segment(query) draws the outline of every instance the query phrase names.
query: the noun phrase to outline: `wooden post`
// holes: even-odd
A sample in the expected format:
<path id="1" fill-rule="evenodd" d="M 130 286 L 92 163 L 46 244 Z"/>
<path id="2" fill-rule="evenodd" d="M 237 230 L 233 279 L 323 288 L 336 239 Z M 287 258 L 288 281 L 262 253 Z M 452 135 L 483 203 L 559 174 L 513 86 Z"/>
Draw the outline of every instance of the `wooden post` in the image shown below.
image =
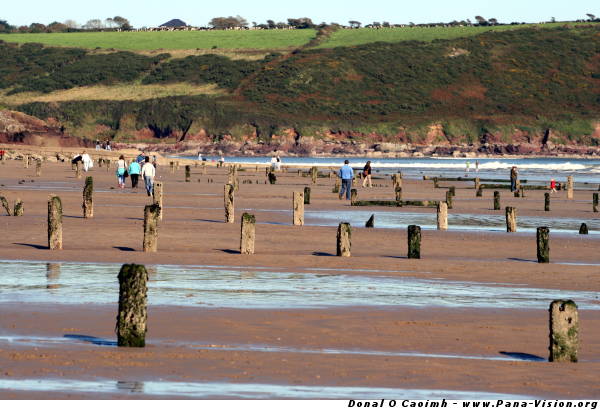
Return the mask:
<path id="1" fill-rule="evenodd" d="M 337 177 L 335 179 L 335 184 L 333 190 L 332 188 L 332 193 L 339 193 L 340 191 L 340 179 L 341 178 Z"/>
<path id="2" fill-rule="evenodd" d="M 446 200 L 448 210 L 453 208 L 453 196 L 450 190 L 449 189 L 446 193 Z"/>
<path id="3" fill-rule="evenodd" d="M 351 257 L 351 227 L 350 223 L 343 222 L 339 224 L 337 232 L 337 238 L 336 255 L 342 257 Z"/>
<path id="4" fill-rule="evenodd" d="M 42 161 L 43 160 L 39 159 L 37 160 L 36 161 L 36 171 L 35 175 L 38 177 L 42 175 L 41 174 Z"/>
<path id="5" fill-rule="evenodd" d="M 452 196 L 456 196 L 455 190 L 455 186 L 452 186 L 448 188 Z"/>
<path id="6" fill-rule="evenodd" d="M 310 172 L 312 184 L 316 184 L 318 176 L 318 169 L 316 166 L 312 166 Z"/>
<path id="7" fill-rule="evenodd" d="M 550 362 L 578 362 L 579 336 L 579 331 L 578 312 L 576 303 L 571 300 L 555 300 L 550 305 L 549 311 L 550 315 L 549 321 L 550 333 L 549 358 Z"/>
<path id="8" fill-rule="evenodd" d="M 6 211 L 8 216 L 10 216 L 12 215 L 12 211 L 7 200 L 4 196 L 0 196 L 0 201 L 2 205 Z"/>
<path id="9" fill-rule="evenodd" d="M 402 200 L 402 187 L 400 186 L 396 187 L 395 188 L 395 199 L 397 202 L 401 202 Z"/>
<path id="10" fill-rule="evenodd" d="M 175 164 L 175 169 L 178 170 L 179 170 L 180 165 L 179 161 L 176 161 Z"/>
<path id="11" fill-rule="evenodd" d="M 310 204 L 311 187 L 304 187 L 304 204 Z"/>
<path id="12" fill-rule="evenodd" d="M 56 196 L 50 196 L 48 203 L 48 248 L 51 250 L 59 250 L 63 248 L 62 241 L 62 204 L 60 198 Z"/>
<path id="13" fill-rule="evenodd" d="M 499 191 L 494 191 L 494 210 L 500 210 L 500 195 Z"/>
<path id="14" fill-rule="evenodd" d="M 482 197 L 483 195 L 483 190 L 481 185 L 479 185 L 479 187 L 477 189 L 476 193 L 476 197 Z"/>
<path id="15" fill-rule="evenodd" d="M 351 205 L 355 203 L 357 200 L 358 196 L 357 189 L 352 188 L 351 191 Z"/>
<path id="16" fill-rule="evenodd" d="M 234 223 L 234 185 L 230 184 L 226 184 L 224 187 L 224 196 L 225 218 L 225 223 Z"/>
<path id="17" fill-rule="evenodd" d="M 153 202 L 159 206 L 159 217 L 158 215 L 159 220 L 163 220 L 163 182 L 161 181 L 155 181 L 153 190 L 154 188 Z"/>
<path id="18" fill-rule="evenodd" d="M 420 259 L 421 237 L 421 230 L 420 226 L 413 225 L 409 225 L 407 230 L 408 236 L 408 259 Z"/>
<path id="19" fill-rule="evenodd" d="M 439 186 L 438 177 L 434 177 L 433 180 L 434 184 L 434 188 L 439 188 Z"/>
<path id="20" fill-rule="evenodd" d="M 293 225 L 300 226 L 304 225 L 304 196 L 303 192 L 293 192 Z"/>
<path id="21" fill-rule="evenodd" d="M 477 176 L 474 180 L 474 189 L 477 191 L 481 190 L 480 189 L 480 178 L 478 177 Z M 478 195 L 476 196 L 480 196 L 482 195 Z"/>
<path id="22" fill-rule="evenodd" d="M 568 176 L 567 179 L 567 199 L 572 200 L 573 200 L 574 196 L 573 195 L 573 176 Z"/>
<path id="23" fill-rule="evenodd" d="M 23 201 L 19 198 L 17 198 L 15 202 L 13 214 L 13 216 L 23 216 L 24 212 L 24 206 Z"/>
<path id="24" fill-rule="evenodd" d="M 190 182 L 191 178 L 191 169 L 190 165 L 186 165 L 185 168 L 185 182 Z"/>
<path id="25" fill-rule="evenodd" d="M 175 172 L 175 165 L 174 161 L 170 161 L 170 170 L 172 174 Z"/>
<path id="26" fill-rule="evenodd" d="M 204 175 L 206 174 L 206 163 L 204 160 L 202 163 L 201 174 Z"/>
<path id="27" fill-rule="evenodd" d="M 589 233 L 588 228 L 586 223 L 582 223 L 579 230 L 579 234 L 583 234 L 587 235 Z"/>
<path id="28" fill-rule="evenodd" d="M 593 212 L 596 213 L 598 212 L 599 198 L 599 194 L 597 193 L 593 193 Z"/>
<path id="29" fill-rule="evenodd" d="M 516 208 L 512 207 L 506 207 L 506 218 L 507 232 L 516 232 L 517 230 L 516 212 Z"/>
<path id="30" fill-rule="evenodd" d="M 148 274 L 144 265 L 127 264 L 122 266 L 118 275 L 119 285 L 119 302 L 116 329 L 117 339 L 117 345 L 121 347 L 145 347 L 145 342 L 147 315 L 147 286 Z"/>
<path id="31" fill-rule="evenodd" d="M 29 156 L 27 155 L 23 155 L 23 164 L 24 168 L 29 168 Z"/>
<path id="32" fill-rule="evenodd" d="M 104 160 L 101 156 L 98 160 L 98 167 L 101 168 L 103 164 Z"/>
<path id="33" fill-rule="evenodd" d="M 268 179 L 270 184 L 275 184 L 277 180 L 277 178 L 274 172 L 269 172 L 268 175 Z"/>
<path id="34" fill-rule="evenodd" d="M 366 228 L 374 228 L 375 219 L 375 215 L 373 213 L 367 221 L 365 225 Z"/>
<path id="35" fill-rule="evenodd" d="M 111 166 L 111 161 L 110 159 L 106 159 L 105 161 L 107 172 L 110 170 Z"/>
<path id="36" fill-rule="evenodd" d="M 83 210 L 83 218 L 93 218 L 93 177 L 87 176 L 85 181 L 85 185 L 83 191 L 83 202 L 82 206 Z"/>
<path id="37" fill-rule="evenodd" d="M 143 250 L 145 252 L 157 252 L 158 234 L 158 220 L 160 208 L 157 204 L 152 204 L 150 205 L 146 205 L 144 209 L 144 227 Z"/>
<path id="38" fill-rule="evenodd" d="M 544 196 L 544 210 L 545 212 L 549 212 L 550 210 L 550 193 L 545 193 Z"/>
<path id="39" fill-rule="evenodd" d="M 75 168 L 76 178 L 79 179 L 80 179 L 82 175 L 81 174 L 81 163 L 79 160 L 77 163 L 76 161 Z"/>
<path id="40" fill-rule="evenodd" d="M 247 213 L 243 213 L 241 220 L 241 228 L 240 251 L 241 254 L 254 254 L 255 244 L 255 223 L 256 221 L 255 216 Z"/>
<path id="41" fill-rule="evenodd" d="M 445 202 L 439 202 L 437 208 L 437 229 L 440 230 L 447 230 L 448 228 L 448 210 L 447 203 Z"/>
<path id="42" fill-rule="evenodd" d="M 538 227 L 536 232 L 537 250 L 537 255 L 538 263 L 549 263 L 549 229 L 546 227 Z"/>

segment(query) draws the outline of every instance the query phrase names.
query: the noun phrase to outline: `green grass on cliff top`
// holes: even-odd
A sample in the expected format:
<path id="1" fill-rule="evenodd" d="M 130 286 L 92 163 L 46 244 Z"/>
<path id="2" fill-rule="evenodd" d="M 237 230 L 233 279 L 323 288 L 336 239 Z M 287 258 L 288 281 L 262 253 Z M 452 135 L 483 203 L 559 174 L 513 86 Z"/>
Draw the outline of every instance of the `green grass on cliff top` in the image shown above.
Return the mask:
<path id="1" fill-rule="evenodd" d="M 315 36 L 315 30 L 301 30 L 213 31 L 166 32 L 106 32 L 78 33 L 0 34 L 0 39 L 8 42 L 25 43 L 34 42 L 52 46 L 74 47 L 91 49 L 98 48 L 136 51 L 163 50 L 176 50 L 211 49 L 215 46 L 219 49 L 231 50 L 238 49 L 273 50 L 298 47 L 306 43 Z M 397 42 L 414 40 L 423 41 L 430 41 L 438 39 L 450 39 L 475 35 L 488 31 L 504 31 L 532 27 L 552 28 L 566 25 L 564 23 L 514 25 L 487 27 L 413 27 L 372 29 L 366 28 L 351 30 L 339 30 L 317 47 L 328 48 L 358 45 L 381 41 L 386 42 Z M 565 23 L 570 26 L 576 23 Z"/>

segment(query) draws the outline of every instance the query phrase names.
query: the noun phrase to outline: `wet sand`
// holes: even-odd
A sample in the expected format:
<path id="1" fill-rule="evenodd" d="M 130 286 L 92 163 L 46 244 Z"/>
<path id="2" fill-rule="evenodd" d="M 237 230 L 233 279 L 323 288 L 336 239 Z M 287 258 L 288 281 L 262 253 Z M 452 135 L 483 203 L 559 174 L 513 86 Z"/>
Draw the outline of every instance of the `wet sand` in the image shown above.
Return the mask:
<path id="1" fill-rule="evenodd" d="M 580 364 L 558 364 L 532 360 L 547 359 L 548 321 L 546 309 L 359 307 L 315 309 L 217 309 L 202 307 L 150 306 L 148 344 L 146 349 L 125 349 L 95 344 L 64 335 L 92 336 L 112 343 L 116 305 L 51 305 L 40 303 L 3 303 L 0 318 L 0 336 L 60 338 L 58 343 L 28 344 L 0 341 L 0 379 L 103 379 L 134 382 L 157 380 L 278 384 L 317 386 L 352 386 L 493 392 L 553 398 L 598 398 L 597 375 L 600 368 L 600 310 L 580 310 L 582 333 Z M 335 258 L 335 226 L 291 226 L 291 193 L 312 186 L 311 205 L 305 205 L 306 211 L 327 211 L 334 215 L 352 211 L 435 213 L 435 209 L 363 207 L 351 207 L 330 191 L 335 181 L 320 177 L 315 186 L 292 170 L 278 175 L 277 185 L 265 185 L 264 169 L 247 168 L 239 173 L 240 185 L 236 197 L 236 224 L 223 224 L 223 186 L 227 178 L 225 170 L 207 166 L 207 175 L 201 175 L 201 168 L 192 168 L 192 182 L 185 183 L 183 166 L 173 175 L 165 165 L 157 173 L 165 185 L 164 218 L 160 226 L 159 251 L 154 254 L 141 253 L 143 205 L 150 203 L 142 188 L 118 190 L 113 170 L 94 167 L 94 219 L 83 220 L 81 210 L 83 179 L 76 179 L 68 163 L 44 164 L 41 177 L 34 177 L 34 166 L 24 170 L 21 161 L 7 161 L 0 165 L 0 193 L 12 202 L 17 196 L 25 202 L 24 217 L 0 216 L 0 260 L 25 260 L 268 267 L 295 272 L 312 268 L 330 268 L 349 275 L 393 276 L 492 283 L 514 283 L 526 287 L 598 292 L 599 236 L 589 235 L 551 234 L 551 265 L 536 264 L 535 234 L 480 231 L 423 231 L 422 260 L 406 260 L 406 230 L 353 228 L 351 258 Z M 567 201 L 565 192 L 553 193 L 552 212 L 543 212 L 543 191 L 529 191 L 526 198 L 515 198 L 502 189 L 502 206 L 517 206 L 519 218 L 536 217 L 572 218 L 584 222 L 598 218 L 591 206 L 592 191 L 575 191 L 575 201 Z M 457 194 L 451 214 L 504 214 L 491 209 L 493 190 L 484 191 L 484 198 L 476 198 L 472 184 L 456 182 Z M 46 250 L 46 215 L 48 193 L 60 195 L 64 211 L 64 251 Z M 239 255 L 239 218 L 245 209 L 257 217 L 256 255 Z M 93 393 L 0 391 L 1 398 L 132 397 L 130 392 Z M 431 181 L 404 180 L 403 198 L 444 200 L 445 189 L 434 189 Z M 359 190 L 359 198 L 393 199 L 393 189 L 389 179 L 375 179 L 374 184 L 385 186 Z M 489 360 L 515 357 L 500 352 L 523 353 L 514 360 Z M 339 349 L 341 353 L 322 353 L 323 349 Z M 367 355 L 348 351 L 376 352 Z M 421 356 L 400 355 L 413 352 Z M 458 356 L 483 356 L 477 359 Z"/>

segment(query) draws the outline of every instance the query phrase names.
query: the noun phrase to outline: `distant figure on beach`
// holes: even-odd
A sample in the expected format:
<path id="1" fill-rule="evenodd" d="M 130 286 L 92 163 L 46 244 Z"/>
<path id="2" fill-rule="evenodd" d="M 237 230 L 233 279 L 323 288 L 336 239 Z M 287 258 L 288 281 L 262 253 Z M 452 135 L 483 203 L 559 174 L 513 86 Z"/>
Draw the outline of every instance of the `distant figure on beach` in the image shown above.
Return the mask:
<path id="1" fill-rule="evenodd" d="M 0 161 L 4 159 L 5 152 L 4 150 L 0 150 Z"/>
<path id="2" fill-rule="evenodd" d="M 466 161 L 466 173 L 468 173 L 470 169 L 470 162 L 468 161 Z"/>
<path id="3" fill-rule="evenodd" d="M 88 172 L 89 169 L 93 167 L 93 161 L 89 154 L 88 155 L 87 151 L 83 151 L 83 152 L 81 155 L 81 160 L 83 164 L 83 166 L 84 172 Z"/>
<path id="4" fill-rule="evenodd" d="M 142 166 L 145 160 L 145 155 L 143 151 L 136 157 L 136 162 Z"/>
<path id="5" fill-rule="evenodd" d="M 479 162 L 480 161 L 476 160 L 475 165 L 475 172 L 478 173 L 479 167 Z"/>
<path id="6" fill-rule="evenodd" d="M 203 157 L 202 152 L 198 152 L 198 158 L 197 156 L 198 161 L 202 161 L 203 159 Z"/>
<path id="7" fill-rule="evenodd" d="M 77 164 L 78 162 L 82 162 L 82 158 L 81 154 L 76 154 L 72 159 L 71 163 L 73 164 Z"/>
<path id="8" fill-rule="evenodd" d="M 147 155 L 145 158 L 145 162 L 141 170 L 141 174 L 144 179 L 146 189 L 148 197 L 153 195 L 153 189 L 155 173 L 155 169 L 154 164 L 150 163 L 150 159 Z"/>
<path id="9" fill-rule="evenodd" d="M 371 166 L 371 161 L 367 161 L 363 169 L 363 181 L 362 185 L 363 189 L 366 185 L 368 180 L 368 184 L 369 188 L 372 188 L 372 184 L 371 175 L 372 171 Z"/>
<path id="10" fill-rule="evenodd" d="M 117 162 L 117 167 L 116 174 L 118 181 L 118 185 L 121 189 L 125 188 L 125 182 L 127 165 L 123 155 L 120 155 L 119 159 Z"/>
<path id="11" fill-rule="evenodd" d="M 550 182 L 550 191 L 555 193 L 556 191 L 557 193 L 556 188 L 556 182 L 554 178 L 552 178 Z"/>
<path id="12" fill-rule="evenodd" d="M 129 166 L 128 171 L 129 174 L 131 178 L 131 184 L 133 189 L 137 188 L 140 172 L 141 174 L 141 165 L 136 161 L 132 161 Z"/>
<path id="13" fill-rule="evenodd" d="M 96 140 L 95 147 L 96 150 L 100 150 L 101 148 L 101 144 L 99 140 Z"/>
<path id="14" fill-rule="evenodd" d="M 221 166 L 222 167 L 225 161 L 224 157 L 222 155 L 219 160 L 219 166 Z"/>
<path id="15" fill-rule="evenodd" d="M 111 151 L 112 149 L 110 143 L 110 141 L 108 140 L 106 140 L 105 147 L 106 150 Z"/>
<path id="16" fill-rule="evenodd" d="M 275 168 L 276 171 L 280 171 L 281 169 L 281 159 L 278 154 L 276 157 Z"/>
<path id="17" fill-rule="evenodd" d="M 349 161 L 345 160 L 343 165 L 338 172 L 338 176 L 342 181 L 341 189 L 339 195 L 340 201 L 343 197 L 345 191 L 346 194 L 346 199 L 349 200 L 351 199 L 351 191 L 353 176 L 354 178 L 353 169 L 349 165 Z"/>
<path id="18" fill-rule="evenodd" d="M 510 175 L 511 187 L 511 192 L 513 192 L 517 190 L 517 185 L 518 171 L 516 166 L 513 166 L 511 169 Z"/>

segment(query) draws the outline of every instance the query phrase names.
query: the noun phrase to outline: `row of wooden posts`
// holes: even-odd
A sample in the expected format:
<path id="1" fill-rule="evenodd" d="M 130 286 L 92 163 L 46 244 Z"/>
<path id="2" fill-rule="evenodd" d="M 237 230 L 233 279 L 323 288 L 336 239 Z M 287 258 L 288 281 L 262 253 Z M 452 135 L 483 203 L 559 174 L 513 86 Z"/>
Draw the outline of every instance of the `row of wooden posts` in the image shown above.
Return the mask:
<path id="1" fill-rule="evenodd" d="M 144 265 L 127 264 L 122 266 L 118 274 L 119 286 L 119 296 L 117 320 L 115 329 L 117 336 L 117 345 L 124 347 L 144 347 L 147 330 L 147 291 L 148 273 Z M 549 306 L 549 325 L 550 329 L 549 342 L 549 362 L 577 362 L 579 347 L 579 330 L 578 309 L 576 303 L 571 300 L 555 300 Z M 344 235 L 344 229 L 341 224 L 337 235 Z M 248 220 L 245 213 L 242 221 Z M 343 248 L 337 252 L 344 252 Z"/>

